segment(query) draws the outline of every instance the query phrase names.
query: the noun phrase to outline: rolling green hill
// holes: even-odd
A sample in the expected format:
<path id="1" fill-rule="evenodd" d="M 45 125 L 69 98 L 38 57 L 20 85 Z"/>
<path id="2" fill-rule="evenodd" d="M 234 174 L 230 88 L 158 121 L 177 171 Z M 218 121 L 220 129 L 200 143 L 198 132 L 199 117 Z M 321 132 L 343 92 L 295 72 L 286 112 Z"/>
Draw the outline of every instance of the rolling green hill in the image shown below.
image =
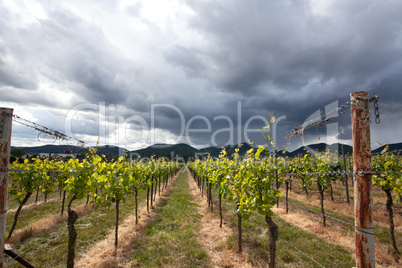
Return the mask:
<path id="1" fill-rule="evenodd" d="M 110 157 L 118 157 L 125 153 L 129 153 L 135 157 L 141 156 L 141 158 L 150 158 L 150 156 L 172 158 L 183 158 L 186 162 L 189 158 L 202 157 L 209 154 L 213 157 L 218 157 L 223 147 L 229 156 L 233 154 L 236 148 L 239 148 L 239 154 L 243 155 L 252 147 L 248 144 L 234 145 L 230 145 L 222 147 L 208 147 L 200 149 L 197 149 L 187 144 L 180 144 L 156 144 L 143 149 L 128 151 L 126 149 L 119 147 L 110 145 L 100 146 L 98 148 L 98 154 L 103 154 Z M 11 147 L 14 148 L 21 148 L 26 153 L 33 155 L 41 153 L 63 153 L 66 151 L 73 151 L 77 154 L 84 152 L 88 152 L 88 147 L 83 147 L 67 145 L 43 145 L 45 146 L 25 147 Z M 301 147 L 291 152 L 286 152 L 286 156 L 292 157 L 305 154 L 306 152 L 313 151 L 322 152 L 328 149 L 332 152 L 338 152 L 340 155 L 342 151 L 341 144 L 336 144 L 328 145 L 324 143 L 320 143 Z M 402 150 L 402 143 L 389 144 L 391 151 L 398 151 Z M 352 154 L 352 147 L 348 145 L 344 145 L 344 150 L 345 154 Z M 375 154 L 378 154 L 384 149 L 385 145 L 371 151 Z M 278 151 L 277 155 L 283 155 L 283 151 Z"/>
<path id="2" fill-rule="evenodd" d="M 12 146 L 11 149 L 16 148 L 21 148 L 26 154 L 35 155 L 39 154 L 40 153 L 54 153 L 61 154 L 65 152 L 66 151 L 73 151 L 76 153 L 74 154 L 79 154 L 83 152 L 88 152 L 89 148 L 88 147 L 84 147 L 67 145 L 43 145 L 45 146 L 23 147 L 16 147 Z M 98 149 L 98 154 L 102 154 L 108 156 L 117 157 L 126 151 L 125 149 L 120 147 L 108 145 L 104 145 L 106 146 L 99 146 Z"/>

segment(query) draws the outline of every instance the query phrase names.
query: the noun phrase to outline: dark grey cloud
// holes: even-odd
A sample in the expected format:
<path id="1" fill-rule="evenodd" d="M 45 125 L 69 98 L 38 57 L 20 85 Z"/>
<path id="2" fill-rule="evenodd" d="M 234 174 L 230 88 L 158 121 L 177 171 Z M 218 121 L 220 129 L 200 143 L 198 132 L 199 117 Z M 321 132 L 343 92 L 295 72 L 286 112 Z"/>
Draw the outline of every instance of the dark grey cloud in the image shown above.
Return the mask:
<path id="1" fill-rule="evenodd" d="M 191 78 L 204 77 L 208 76 L 204 73 L 207 68 L 207 64 L 203 61 L 202 56 L 199 55 L 201 51 L 198 51 L 194 49 L 191 49 L 179 46 L 176 46 L 168 52 L 165 55 L 166 60 L 170 63 L 177 66 L 181 67 L 187 76 Z"/>
<path id="2" fill-rule="evenodd" d="M 280 89 L 297 91 L 306 86 L 314 79 L 324 85 L 334 79 L 350 79 L 366 83 L 371 79 L 375 79 L 379 72 L 400 61 L 398 56 L 401 51 L 400 41 L 401 13 L 401 3 L 396 1 L 385 1 L 382 5 L 375 1 L 359 1 L 361 10 L 357 14 L 347 9 L 356 8 L 356 2 L 350 2 L 350 7 L 344 3 L 342 14 L 331 14 L 331 18 L 314 14 L 307 3 L 301 4 L 295 1 L 236 1 L 230 6 L 220 1 L 201 2 L 197 1 L 186 1 L 196 14 L 191 24 L 195 29 L 200 31 L 209 41 L 213 40 L 214 47 L 219 47 L 221 57 L 212 57 L 223 75 L 216 77 L 216 83 L 227 90 L 237 90 L 247 92 L 268 81 Z M 215 49 L 209 54 L 216 53 Z"/>
<path id="3" fill-rule="evenodd" d="M 255 107 L 254 113 L 265 113 L 271 110 L 280 115 L 287 115 L 289 125 L 302 121 L 308 114 L 333 101 L 339 101 L 340 105 L 347 101 L 350 92 L 364 90 L 383 96 L 381 101 L 385 104 L 396 101 L 390 95 L 400 100 L 401 87 L 400 83 L 402 46 L 401 42 L 402 12 L 402 3 L 397 1 L 341 1 L 333 2 L 327 13 L 321 14 L 315 13 L 309 1 L 234 1 L 230 5 L 224 1 L 185 1 L 195 14 L 189 25 L 208 41 L 209 45 L 200 48 L 195 45 L 212 64 L 207 65 L 211 71 L 199 68 L 195 69 L 208 73 L 216 72 L 216 76 L 209 76 L 210 82 L 220 90 L 230 92 L 238 92 L 243 96 L 241 99 Z M 172 50 L 172 54 L 176 53 L 178 59 L 186 48 L 182 48 L 180 52 Z M 182 67 L 187 68 L 188 61 L 183 60 Z M 189 47 L 187 51 L 195 51 L 194 47 Z M 175 65 L 181 64 L 176 60 Z"/>
<path id="4" fill-rule="evenodd" d="M 105 36 L 100 28 L 89 24 L 68 10 L 59 9 L 48 11 L 49 19 L 41 21 L 37 24 L 30 25 L 19 34 L 14 34 L 10 26 L 2 25 L 9 30 L 6 36 L 18 43 L 27 42 L 30 46 L 13 46 L 11 41 L 6 49 L 2 50 L 3 57 L 18 58 L 18 64 L 22 65 L 26 62 L 36 62 L 33 73 L 19 71 L 18 67 L 3 64 L 0 66 L 1 82 L 10 86 L 31 90 L 37 89 L 37 81 L 42 74 L 57 83 L 71 82 L 73 86 L 65 89 L 79 95 L 83 100 L 95 102 L 102 101 L 118 104 L 124 103 L 129 92 L 138 89 L 131 86 L 130 82 L 134 80 L 138 69 L 133 63 L 127 61 L 116 53 L 116 49 Z M 1 72 L 3 69 L 10 70 L 9 73 Z"/>
<path id="5" fill-rule="evenodd" d="M 20 64 L 19 61 L 22 57 L 20 49 L 23 45 L 22 41 L 11 38 L 12 32 L 15 31 L 19 34 L 24 34 L 24 32 L 19 29 L 12 29 L 11 20 L 12 22 L 11 15 L 5 8 L 3 3 L 0 3 L 1 16 L 0 21 L 0 36 L 2 36 L 2 42 L 0 42 L 0 85 L 33 90 L 37 88 L 37 81 L 32 67 L 28 62 L 24 65 Z M 12 54 L 12 50 L 15 50 L 19 53 Z"/>

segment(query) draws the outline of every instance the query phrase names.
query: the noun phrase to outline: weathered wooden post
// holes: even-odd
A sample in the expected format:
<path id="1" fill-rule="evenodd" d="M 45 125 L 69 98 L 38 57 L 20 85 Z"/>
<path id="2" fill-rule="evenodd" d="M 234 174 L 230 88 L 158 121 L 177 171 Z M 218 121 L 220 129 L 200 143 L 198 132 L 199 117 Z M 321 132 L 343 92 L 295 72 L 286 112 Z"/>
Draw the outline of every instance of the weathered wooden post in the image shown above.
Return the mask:
<path id="1" fill-rule="evenodd" d="M 345 183 L 346 193 L 347 203 L 350 204 L 349 196 L 348 177 L 346 171 L 347 173 L 346 162 L 344 150 L 344 148 L 343 144 L 341 145 L 343 161 L 344 173 L 345 173 L 344 175 Z"/>
<path id="2" fill-rule="evenodd" d="M 355 238 L 356 260 L 356 267 L 375 267 L 374 234 L 373 211 L 373 203 L 371 170 L 371 151 L 370 128 L 369 97 L 368 92 L 355 92 L 350 94 L 351 100 L 352 125 L 353 143 L 353 165 L 355 173 L 354 195 L 355 209 Z"/>
<path id="3" fill-rule="evenodd" d="M 10 154 L 11 135 L 12 125 L 12 117 L 13 109 L 7 108 L 0 108 L 0 268 L 4 268 L 4 241 L 5 237 L 6 217 L 7 205 L 8 183 L 9 171 L 8 173 Z"/>
<path id="4" fill-rule="evenodd" d="M 274 158 L 275 170 L 274 168 L 275 182 L 276 188 L 278 191 L 279 187 L 278 174 L 277 164 L 276 159 L 277 161 L 277 153 L 275 148 L 274 153 Z M 279 208 L 279 197 L 276 198 L 277 204 L 277 208 Z"/>

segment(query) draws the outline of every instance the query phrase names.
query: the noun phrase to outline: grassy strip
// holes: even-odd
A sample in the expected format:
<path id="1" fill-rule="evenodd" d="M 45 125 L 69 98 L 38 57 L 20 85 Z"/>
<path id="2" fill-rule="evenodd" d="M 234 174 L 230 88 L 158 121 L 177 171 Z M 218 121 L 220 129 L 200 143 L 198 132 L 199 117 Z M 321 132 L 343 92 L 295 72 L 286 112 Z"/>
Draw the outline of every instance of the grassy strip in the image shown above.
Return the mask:
<path id="1" fill-rule="evenodd" d="M 19 205 L 18 201 L 14 199 L 14 197 L 9 194 L 8 193 L 7 206 L 8 208 L 12 208 L 17 206 Z M 55 188 L 56 189 L 47 194 L 47 200 L 55 198 L 61 198 L 59 190 Z M 36 190 L 35 190 L 30 197 L 27 203 L 35 203 L 36 197 Z M 38 196 L 38 202 L 44 201 L 44 193 L 40 189 Z M 10 180 L 9 182 L 8 181 L 9 185 L 11 184 Z"/>
<path id="2" fill-rule="evenodd" d="M 52 200 L 48 202 L 42 202 L 37 205 L 33 205 L 29 207 L 23 207 L 19 215 L 16 230 L 27 226 L 41 219 L 54 215 L 60 215 L 62 203 L 62 198 L 57 200 Z M 13 222 L 16 211 L 7 213 L 6 230 L 10 229 Z M 75 201 L 74 205 L 75 207 L 83 205 L 86 203 L 86 197 L 79 200 Z M 67 214 L 67 203 L 65 205 L 64 214 Z M 66 203 L 69 201 L 66 197 Z"/>
<path id="3" fill-rule="evenodd" d="M 341 197 L 342 203 L 346 203 L 346 189 L 344 184 L 342 184 L 342 180 L 338 180 L 336 183 L 332 182 L 333 191 L 334 197 Z M 385 192 L 381 190 L 381 188 L 377 186 L 373 186 L 373 193 L 374 203 L 379 202 L 385 204 L 387 198 Z M 293 185 L 292 191 L 304 195 L 304 190 L 301 186 L 298 180 L 294 180 Z M 348 188 L 349 196 L 350 201 L 352 202 L 354 198 L 354 188 L 349 178 Z M 318 195 L 317 189 L 313 186 L 308 189 L 310 195 L 314 193 Z M 329 189 L 325 189 L 325 199 L 330 201 L 330 193 Z M 285 189 L 284 183 L 279 187 L 283 193 Z M 401 208 L 397 203 L 394 196 L 394 206 Z M 339 202 L 339 199 L 334 201 Z M 394 195 L 395 196 L 395 192 Z"/>
<path id="4" fill-rule="evenodd" d="M 375 242 L 378 242 L 390 244 L 391 240 L 389 230 L 389 228 L 385 227 L 375 224 Z M 329 209 L 325 208 L 326 215 L 354 224 L 354 216 L 346 216 L 335 212 Z M 321 213 L 320 207 L 312 205 L 308 203 L 300 201 L 296 199 L 289 198 L 289 202 L 291 202 L 319 213 Z M 402 248 L 402 233 L 395 230 L 396 241 L 398 248 Z M 294 211 L 299 211 L 304 210 L 289 204 L 289 212 Z M 354 230 L 353 226 L 348 225 L 344 225 L 344 227 L 350 230 Z M 337 221 L 329 218 L 328 221 L 331 224 L 329 225 L 337 223 Z M 317 219 L 322 219 L 322 216 L 314 213 L 310 214 L 314 214 Z M 284 200 L 281 201 L 284 203 Z"/>
<path id="5" fill-rule="evenodd" d="M 326 267 L 353 267 L 355 264 L 354 258 L 346 250 L 341 247 L 328 242 L 287 222 L 276 216 L 272 218 L 278 226 L 279 235 L 289 242 L 305 252 Z M 263 216 L 253 212 L 249 220 L 243 220 L 243 247 L 249 254 L 249 262 L 255 267 L 266 266 L 268 262 L 269 240 L 269 236 L 268 227 Z M 281 239 L 278 239 L 276 257 L 277 267 L 320 267 L 302 254 L 298 252 Z M 234 202 L 224 199 L 222 201 L 224 211 L 229 215 L 229 224 L 235 231 L 237 228 L 237 223 L 236 206 Z M 237 243 L 236 233 L 233 238 L 229 239 L 231 247 L 235 248 Z M 213 193 L 216 200 L 217 193 Z"/>
<path id="6" fill-rule="evenodd" d="M 45 233 L 41 233 L 28 239 L 21 244 L 13 246 L 13 250 L 17 253 L 28 251 L 21 256 L 36 267 L 51 267 L 66 267 L 68 236 L 66 224 L 61 224 Z M 114 229 L 115 221 L 115 205 L 107 209 L 99 208 L 94 212 L 79 218 L 75 224 L 78 235 L 76 247 L 76 260 L 95 243 L 105 238 L 106 235 Z M 134 197 L 132 197 L 124 203 L 120 203 L 120 224 L 124 221 L 126 217 L 134 213 Z M 146 204 L 146 191 L 139 191 L 138 200 L 140 205 Z M 6 263 L 7 267 L 21 267 L 18 263 L 6 257 Z M 86 202 L 85 197 L 83 202 Z M 79 203 L 78 201 L 74 207 Z"/>
<path id="7" fill-rule="evenodd" d="M 134 245 L 136 253 L 131 262 L 136 267 L 210 267 L 210 263 L 206 251 L 202 249 L 197 240 L 197 234 L 200 224 L 200 218 L 202 215 L 198 214 L 196 208 L 198 206 L 194 202 L 194 197 L 191 195 L 187 178 L 187 172 L 184 170 L 175 182 L 168 198 L 163 200 L 161 204 L 162 207 L 158 213 L 154 221 L 147 225 L 145 233 Z"/>
<path id="8" fill-rule="evenodd" d="M 325 214 L 332 217 L 339 219 L 348 223 L 354 224 L 354 217 L 352 216 L 348 216 L 341 214 L 339 214 L 325 207 L 324 203 Z M 302 207 L 310 209 L 316 212 L 321 214 L 321 208 L 318 206 L 313 205 L 309 203 L 301 201 L 297 199 L 292 198 L 288 198 L 289 202 L 297 205 Z M 302 209 L 290 204 L 287 206 L 289 207 L 289 211 Z M 280 198 L 279 202 L 281 206 L 285 206 L 285 200 L 284 198 Z M 321 219 L 322 217 L 323 216 L 310 212 L 315 215 Z M 345 227 L 348 226 L 352 228 L 352 229 L 354 228 L 349 225 L 345 225 Z M 333 219 L 329 219 L 330 222 Z M 327 201 L 330 202 L 332 201 Z"/>

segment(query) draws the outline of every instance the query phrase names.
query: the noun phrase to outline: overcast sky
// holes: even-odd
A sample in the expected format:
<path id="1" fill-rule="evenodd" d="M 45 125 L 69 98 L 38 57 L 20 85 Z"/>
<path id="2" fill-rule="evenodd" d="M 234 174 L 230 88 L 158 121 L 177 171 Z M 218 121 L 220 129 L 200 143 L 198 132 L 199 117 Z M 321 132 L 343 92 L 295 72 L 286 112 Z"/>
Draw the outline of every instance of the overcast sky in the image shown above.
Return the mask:
<path id="1" fill-rule="evenodd" d="M 276 133 L 272 133 L 280 150 L 288 143 L 284 136 L 293 128 L 312 118 L 344 104 L 353 91 L 369 91 L 371 95 L 378 95 L 381 124 L 371 124 L 373 149 L 380 143 L 402 142 L 402 0 L 207 0 L 146 0 L 141 1 L 83 0 L 56 1 L 48 0 L 2 0 L 0 6 L 0 106 L 14 108 L 14 113 L 24 118 L 76 137 L 93 146 L 99 136 L 101 144 L 114 144 L 130 149 L 142 148 L 154 143 L 171 143 L 184 142 L 198 147 L 243 142 L 249 139 L 257 144 L 262 142 L 260 133 L 244 130 L 261 129 L 272 113 L 277 119 Z M 310 129 L 302 139 L 296 137 L 291 140 L 290 150 L 304 143 L 329 142 L 351 143 L 350 112 L 345 112 L 330 125 L 318 130 Z M 53 140 L 37 134 L 34 130 L 14 123 L 11 144 L 17 146 L 42 145 Z"/>

